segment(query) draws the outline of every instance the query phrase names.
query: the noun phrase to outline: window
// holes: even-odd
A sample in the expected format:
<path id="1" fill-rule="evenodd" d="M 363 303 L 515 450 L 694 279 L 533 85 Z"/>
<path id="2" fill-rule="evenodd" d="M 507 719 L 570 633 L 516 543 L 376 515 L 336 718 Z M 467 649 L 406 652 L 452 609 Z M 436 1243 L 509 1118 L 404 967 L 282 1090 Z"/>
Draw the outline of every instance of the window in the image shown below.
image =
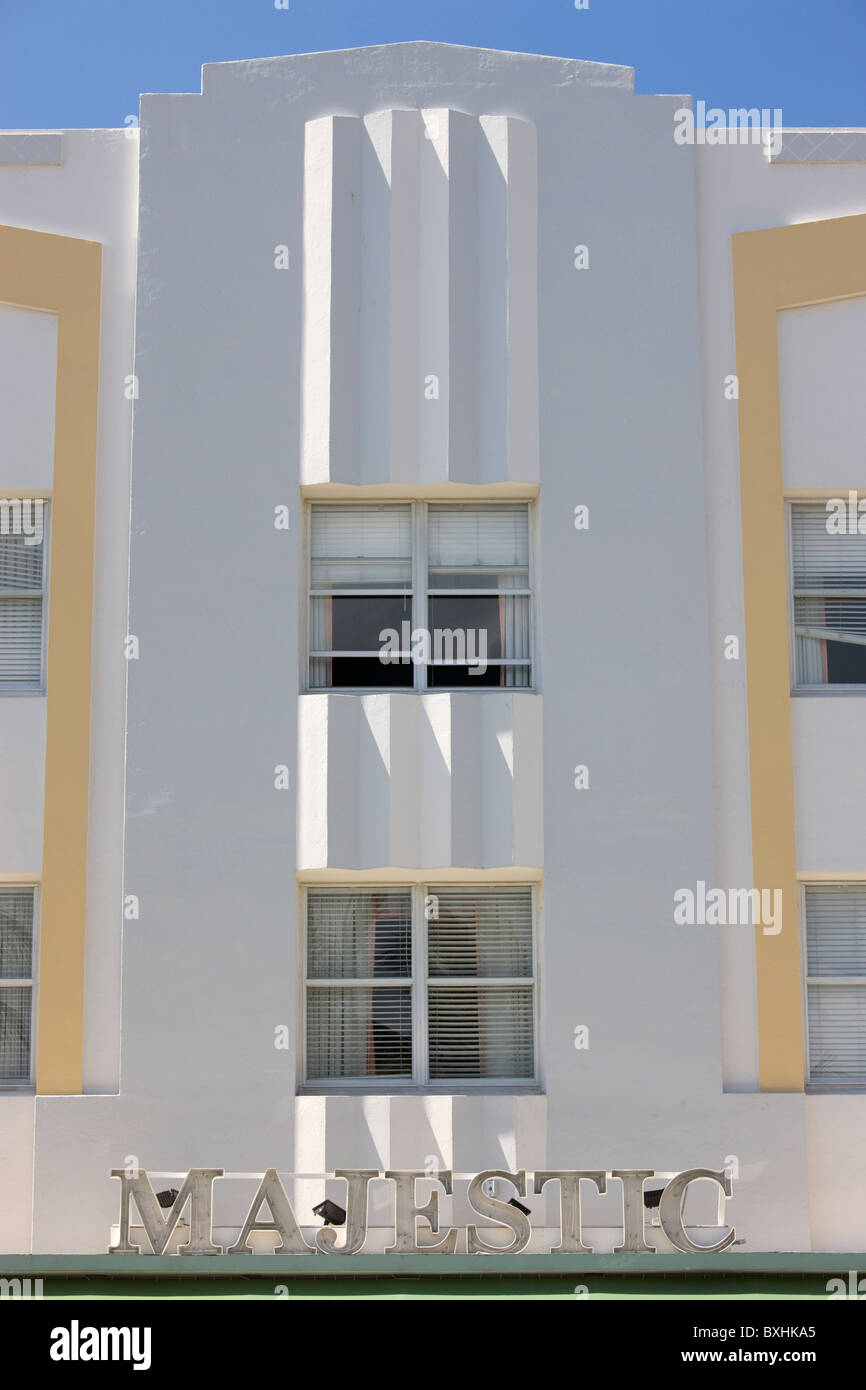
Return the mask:
<path id="1" fill-rule="evenodd" d="M 41 537 L 38 543 L 34 543 L 35 537 L 22 532 L 22 526 L 9 525 L 22 513 L 13 511 L 18 503 L 0 503 L 0 694 L 40 692 L 43 688 L 43 660 L 44 558 L 45 544 Z M 42 507 L 38 515 L 42 523 Z"/>
<path id="2" fill-rule="evenodd" d="M 378 1086 L 440 1086 L 451 1083 L 531 1084 L 535 1077 L 535 991 L 533 889 L 528 886 L 429 886 L 307 889 L 306 978 L 306 1078 L 308 1084 L 373 1082 Z"/>
<path id="3" fill-rule="evenodd" d="M 805 886 L 809 1081 L 818 1085 L 866 1086 L 866 884 L 812 885 Z"/>
<path id="4" fill-rule="evenodd" d="M 528 503 L 440 504 L 419 502 L 403 504 L 312 504 L 310 511 L 310 585 L 308 686 L 312 689 L 347 688 L 527 688 L 531 686 L 531 605 Z"/>
<path id="5" fill-rule="evenodd" d="M 830 528 L 835 522 L 825 502 L 810 502 L 791 505 L 791 544 L 793 568 L 793 604 L 795 659 L 795 687 L 866 685 L 866 536 L 847 526 L 841 535 Z"/>
<path id="6" fill-rule="evenodd" d="M 31 1039 L 32 1035 L 34 966 L 34 917 L 35 891 L 34 887 L 14 886 L 0 886 L 0 1085 L 28 1085 L 31 1080 Z"/>

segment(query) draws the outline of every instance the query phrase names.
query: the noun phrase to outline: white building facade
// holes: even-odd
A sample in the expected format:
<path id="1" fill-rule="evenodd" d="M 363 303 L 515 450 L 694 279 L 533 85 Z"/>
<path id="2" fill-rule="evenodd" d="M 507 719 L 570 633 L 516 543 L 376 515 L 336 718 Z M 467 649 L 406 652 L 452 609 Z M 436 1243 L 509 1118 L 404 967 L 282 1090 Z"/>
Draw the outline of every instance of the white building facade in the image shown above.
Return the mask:
<path id="1" fill-rule="evenodd" d="M 689 1169 L 718 1174 L 690 1187 L 682 1227 L 694 1244 L 742 1253 L 866 1250 L 866 1211 L 858 1200 L 866 1159 L 866 797 L 857 754 L 866 728 L 866 520 L 859 532 L 866 345 L 866 133 L 730 130 L 724 143 L 682 141 L 684 97 L 635 95 L 630 68 L 419 43 L 205 66 L 202 94 L 144 96 L 140 130 L 0 135 L 0 382 L 9 428 L 0 499 L 43 504 L 44 538 L 31 546 L 11 504 L 0 546 L 0 921 L 11 948 L 0 976 L 0 1252 L 92 1256 L 119 1242 L 117 1170 L 148 1172 L 155 1191 L 180 1187 L 189 1169 L 213 1169 L 213 1243 L 234 1247 L 262 1173 L 275 1168 L 310 1245 L 323 1198 L 347 1206 L 345 1170 L 419 1172 L 419 1206 L 440 1173 L 440 1228 L 506 1248 L 513 1234 L 467 1201 L 471 1176 L 498 1172 L 491 1193 L 531 1210 L 526 1253 L 545 1254 L 562 1241 L 556 1182 L 535 1193 L 539 1173 L 605 1173 L 582 1184 L 582 1244 L 602 1257 L 623 1245 L 630 1200 Z M 394 1246 L 394 1180 L 370 1178 L 365 1254 Z M 678 1248 L 647 1206 L 645 1242 L 663 1255 Z M 152 1249 L 133 1201 L 132 1240 Z"/>

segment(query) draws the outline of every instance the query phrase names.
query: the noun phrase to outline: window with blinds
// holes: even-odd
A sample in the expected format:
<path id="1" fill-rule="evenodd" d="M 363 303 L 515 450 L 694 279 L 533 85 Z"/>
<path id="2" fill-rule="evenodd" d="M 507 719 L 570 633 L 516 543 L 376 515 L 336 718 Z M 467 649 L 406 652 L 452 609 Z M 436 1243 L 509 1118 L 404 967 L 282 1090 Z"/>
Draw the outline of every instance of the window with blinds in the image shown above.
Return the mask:
<path id="1" fill-rule="evenodd" d="M 809 1079 L 814 1085 L 866 1086 L 866 884 L 812 884 L 805 887 L 806 942 L 807 948 L 807 1010 Z"/>
<path id="2" fill-rule="evenodd" d="M 2 885 L 0 889 L 0 1086 L 28 1085 L 31 1080 L 31 1066 L 34 972 L 34 943 L 35 891 L 33 887 Z"/>
<path id="3" fill-rule="evenodd" d="M 487 886 L 431 886 L 402 888 L 310 888 L 307 892 L 306 970 L 306 1084 L 359 1084 L 437 1086 L 457 1083 L 531 1084 L 535 1077 L 535 967 L 533 891 L 529 885 Z"/>
<path id="4" fill-rule="evenodd" d="M 834 519 L 824 501 L 791 504 L 791 543 L 793 578 L 793 607 L 796 686 L 866 685 L 866 535 L 860 535 L 856 528 L 846 526 L 841 534 L 834 528 Z"/>
<path id="5" fill-rule="evenodd" d="M 44 540 L 34 545 L 32 536 L 16 533 L 4 510 L 0 530 L 0 694 L 38 692 L 43 689 Z"/>
<path id="6" fill-rule="evenodd" d="M 527 503 L 416 504 L 311 504 L 309 527 L 310 581 L 308 686 L 312 689 L 442 688 L 531 687 L 532 657 L 529 509 Z"/>

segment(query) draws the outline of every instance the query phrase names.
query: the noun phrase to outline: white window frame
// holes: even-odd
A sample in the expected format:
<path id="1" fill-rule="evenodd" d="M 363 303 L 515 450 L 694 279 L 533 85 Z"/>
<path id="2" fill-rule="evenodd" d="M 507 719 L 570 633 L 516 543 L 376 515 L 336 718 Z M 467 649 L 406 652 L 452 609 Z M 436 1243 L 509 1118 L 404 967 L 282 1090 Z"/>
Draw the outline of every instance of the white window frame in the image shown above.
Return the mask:
<path id="1" fill-rule="evenodd" d="M 536 585 L 535 580 L 535 516 L 534 499 L 525 497 L 505 498 L 416 498 L 386 497 L 347 499 L 333 499 L 308 497 L 305 504 L 304 535 L 304 567 L 306 602 L 302 627 L 304 693 L 342 693 L 346 694 L 466 692 L 485 693 L 535 693 L 538 688 L 537 658 L 535 636 Z M 439 594 L 443 596 L 462 591 L 430 590 L 429 583 L 427 539 L 428 535 L 427 514 L 430 506 L 479 507 L 487 508 L 525 506 L 527 510 L 528 558 L 528 588 L 495 592 L 528 598 L 529 624 L 529 659 L 510 659 L 494 663 L 498 666 L 508 665 L 528 666 L 531 682 L 525 686 L 504 687 L 487 685 L 431 686 L 427 685 L 427 666 L 422 663 L 413 663 L 413 684 L 404 686 L 391 685 L 371 686 L 312 686 L 310 675 L 311 657 L 346 656 L 345 652 L 319 652 L 312 654 L 310 650 L 310 609 L 313 598 L 326 596 L 323 592 L 312 588 L 312 571 L 311 519 L 313 507 L 357 505 L 358 507 L 400 505 L 411 507 L 411 532 L 413 541 L 411 575 L 412 629 L 428 629 L 429 596 Z M 465 592 L 473 596 L 486 592 L 474 589 Z"/>
<path id="2" fill-rule="evenodd" d="M 808 929 L 806 905 L 806 890 L 810 887 L 860 887 L 866 890 L 866 876 L 843 878 L 826 877 L 801 879 L 799 883 L 800 935 L 803 987 L 802 991 L 803 1059 L 805 1082 L 807 1091 L 813 1093 L 838 1094 L 866 1094 L 866 1082 L 859 1084 L 848 1081 L 833 1082 L 823 1078 L 812 1079 L 811 1042 L 809 1031 L 809 984 L 829 984 L 866 986 L 866 976 L 810 976 L 808 972 Z"/>
<path id="3" fill-rule="evenodd" d="M 40 673 L 38 686 L 26 688 L 5 684 L 0 679 L 0 699 L 44 697 L 46 693 L 47 639 L 48 626 L 50 550 L 50 522 L 51 502 L 50 498 L 38 493 L 29 493 L 22 500 L 43 501 L 42 571 Z M 0 597 L 31 598 L 34 602 L 39 596 L 35 593 L 29 594 L 18 591 L 0 591 Z M 0 488 L 0 496 L 14 498 L 16 493 L 4 494 Z"/>
<path id="4" fill-rule="evenodd" d="M 0 978 L 0 988 L 29 986 L 31 990 L 31 1014 L 29 1071 L 28 1078 L 11 1081 L 0 1080 L 0 1095 L 31 1094 L 36 1086 L 36 1072 L 38 1000 L 39 953 L 41 914 L 41 885 L 31 879 L 23 880 L 1 879 L 0 889 L 11 889 L 18 892 L 28 890 L 33 894 L 33 917 L 31 951 L 31 974 L 29 978 Z"/>
<path id="5" fill-rule="evenodd" d="M 298 1042 L 298 1093 L 305 1094 L 363 1093 L 368 1094 L 416 1093 L 431 1094 L 452 1094 L 464 1091 L 518 1094 L 540 1092 L 539 912 L 540 884 L 532 881 L 493 880 L 438 883 L 434 880 L 382 883 L 336 881 L 301 885 L 299 915 L 302 926 L 298 934 L 300 992 Z M 533 1012 L 533 1077 L 501 1078 L 429 1078 L 428 1047 L 428 993 L 426 920 L 424 914 L 425 898 L 447 888 L 481 889 L 523 887 L 530 888 L 532 923 L 532 975 L 527 977 L 433 977 L 433 986 L 488 987 L 498 985 L 531 987 Z M 307 994 L 309 988 L 374 986 L 409 988 L 412 1014 L 412 1076 L 407 1078 L 367 1077 L 363 1078 L 307 1079 Z M 411 896 L 412 975 L 398 978 L 376 976 L 372 979 L 307 979 L 307 899 L 310 888 L 372 892 L 409 892 Z"/>
<path id="6" fill-rule="evenodd" d="M 787 599 L 789 630 L 789 662 L 790 692 L 792 697 L 831 698 L 866 695 L 866 682 L 859 684 L 824 683 L 820 684 L 808 684 L 797 682 L 797 662 L 793 546 L 793 508 L 799 505 L 819 505 L 826 502 L 830 497 L 846 497 L 848 489 L 841 489 L 836 492 L 806 496 L 786 497 L 785 502 L 787 585 Z"/>

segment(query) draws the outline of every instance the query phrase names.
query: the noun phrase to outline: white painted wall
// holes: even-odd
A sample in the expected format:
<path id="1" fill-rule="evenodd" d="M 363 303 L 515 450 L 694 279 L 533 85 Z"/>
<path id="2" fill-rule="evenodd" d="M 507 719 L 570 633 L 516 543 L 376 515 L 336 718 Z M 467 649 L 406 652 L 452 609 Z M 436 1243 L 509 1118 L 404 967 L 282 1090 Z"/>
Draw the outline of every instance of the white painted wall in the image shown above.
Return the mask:
<path id="1" fill-rule="evenodd" d="M 54 447 L 54 404 L 57 362 L 57 318 L 55 314 L 0 303 L 0 416 L 3 420 L 4 440 L 0 497 L 19 492 L 38 495 L 52 487 Z"/>
<path id="2" fill-rule="evenodd" d="M 838 489 L 838 495 L 847 499 L 848 488 L 866 488 L 866 393 L 862 390 L 866 372 L 866 295 L 849 299 L 783 311 L 778 316 L 778 337 L 784 486 L 790 488 Z"/>
<path id="3" fill-rule="evenodd" d="M 0 698 L 0 765 L 3 779 L 0 797 L 0 882 L 4 875 L 32 882 L 38 881 L 41 875 L 43 836 L 43 796 L 45 761 L 45 733 L 46 703 L 43 697 L 23 697 Z"/>

